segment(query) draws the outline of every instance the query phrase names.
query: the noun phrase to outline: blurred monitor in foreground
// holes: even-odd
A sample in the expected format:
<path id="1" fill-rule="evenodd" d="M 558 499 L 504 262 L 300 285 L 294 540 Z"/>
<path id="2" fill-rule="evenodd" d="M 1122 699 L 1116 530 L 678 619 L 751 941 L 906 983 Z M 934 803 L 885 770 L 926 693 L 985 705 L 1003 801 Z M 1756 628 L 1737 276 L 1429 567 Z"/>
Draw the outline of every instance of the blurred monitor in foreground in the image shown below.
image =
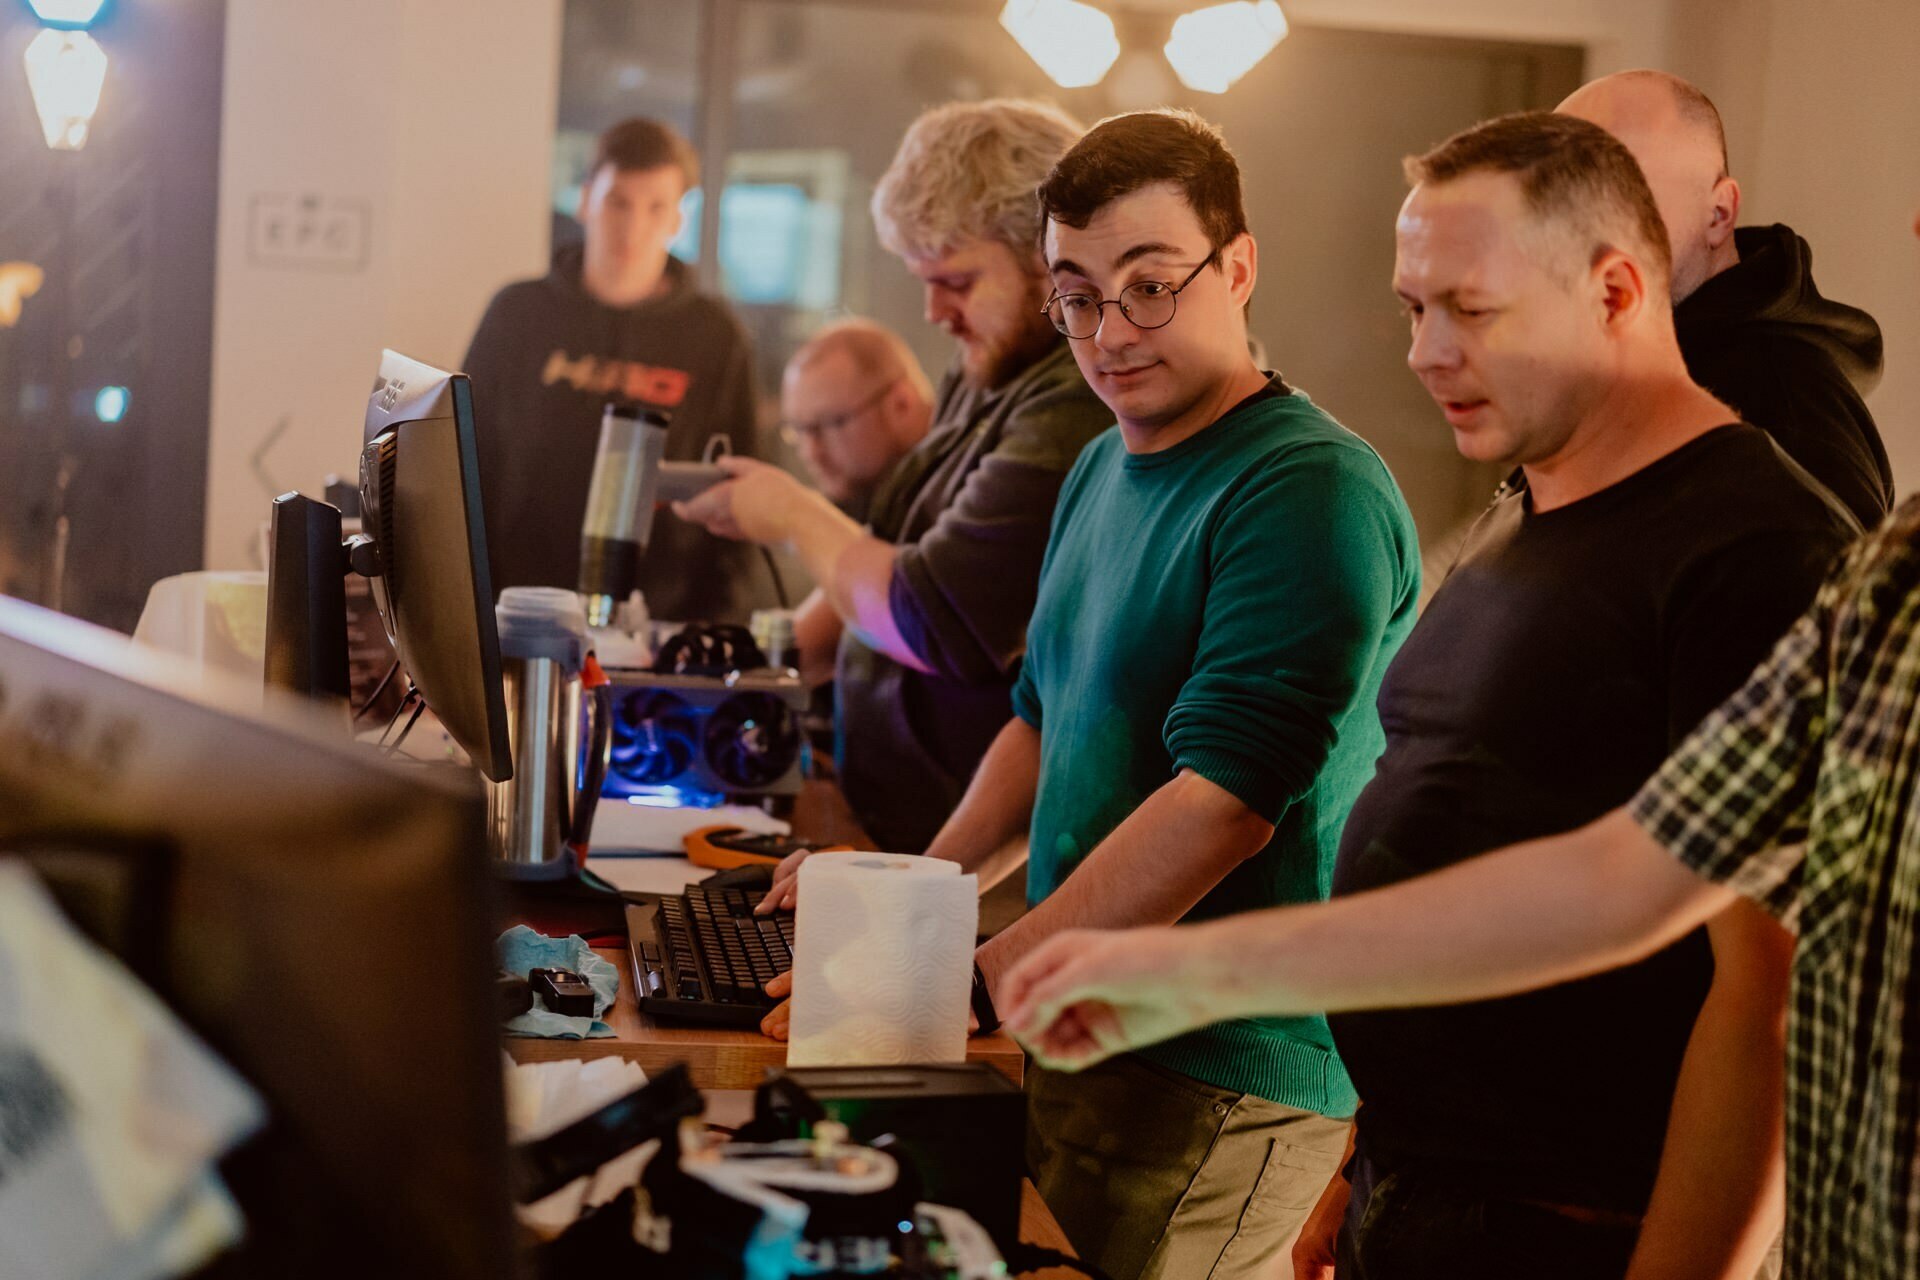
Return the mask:
<path id="1" fill-rule="evenodd" d="M 264 716 L 256 689 L 129 644 L 120 635 L 0 597 L 0 856 L 26 858 L 77 924 L 114 952 L 267 1101 L 269 1124 L 220 1166 L 249 1223 L 248 1241 L 211 1274 L 285 1278 L 399 1273 L 419 1277 L 510 1277 L 514 1269 L 500 1060 L 491 986 L 494 923 L 479 784 L 458 770 L 387 764 L 349 741 L 313 706 L 269 693 Z"/>

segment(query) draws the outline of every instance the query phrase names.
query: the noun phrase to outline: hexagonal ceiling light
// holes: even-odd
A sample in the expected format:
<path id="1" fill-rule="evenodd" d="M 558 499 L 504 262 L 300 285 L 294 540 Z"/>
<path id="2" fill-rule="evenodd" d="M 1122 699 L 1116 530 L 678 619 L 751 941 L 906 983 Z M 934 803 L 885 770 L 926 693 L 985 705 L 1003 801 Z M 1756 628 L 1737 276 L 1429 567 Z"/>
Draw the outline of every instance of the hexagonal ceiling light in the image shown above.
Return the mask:
<path id="1" fill-rule="evenodd" d="M 1042 70 L 1061 88 L 1082 88 L 1098 84 L 1119 56 L 1120 46 L 1112 17 L 1082 0 L 1008 0 L 998 21 Z"/>
<path id="2" fill-rule="evenodd" d="M 1164 53 L 1182 83 L 1192 90 L 1217 94 L 1225 92 L 1285 38 L 1289 27 L 1277 0 L 1236 0 L 1190 11 L 1175 20 Z"/>

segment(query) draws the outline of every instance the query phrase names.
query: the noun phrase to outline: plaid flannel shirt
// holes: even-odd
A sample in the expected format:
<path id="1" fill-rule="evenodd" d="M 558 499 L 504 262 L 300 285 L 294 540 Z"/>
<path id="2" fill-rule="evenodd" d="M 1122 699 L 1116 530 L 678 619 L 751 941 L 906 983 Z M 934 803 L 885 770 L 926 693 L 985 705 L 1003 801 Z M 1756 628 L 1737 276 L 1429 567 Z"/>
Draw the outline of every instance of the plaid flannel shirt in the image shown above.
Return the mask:
<path id="1" fill-rule="evenodd" d="M 1798 933 L 1791 996 L 1786 1108 L 1787 1188 L 1786 1275 L 1821 1280 L 1920 1276 L 1920 987 L 1916 986 L 1915 914 L 1920 895 L 1920 496 L 1852 550 L 1805 614 L 1743 688 L 1704 721 L 1630 804 L 1639 825 L 1691 869 L 1756 901 Z"/>

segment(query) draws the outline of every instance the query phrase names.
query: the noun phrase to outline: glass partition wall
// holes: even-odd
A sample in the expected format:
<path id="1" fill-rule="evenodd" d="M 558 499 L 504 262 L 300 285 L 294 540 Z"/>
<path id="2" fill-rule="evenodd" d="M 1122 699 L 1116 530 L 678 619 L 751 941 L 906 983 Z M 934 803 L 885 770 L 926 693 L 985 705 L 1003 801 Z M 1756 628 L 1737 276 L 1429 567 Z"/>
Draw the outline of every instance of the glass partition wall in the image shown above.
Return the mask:
<path id="1" fill-rule="evenodd" d="M 1580 82 L 1583 54 L 1578 48 L 1397 35 L 1296 24 L 1283 42 L 1223 95 L 1184 89 L 1160 51 L 1182 6 L 1161 0 L 1133 5 L 1104 0 L 1119 27 L 1122 55 L 1097 87 L 1059 90 L 998 23 L 999 0 L 567 0 L 554 182 L 556 236 L 578 234 L 569 218 L 596 131 L 627 115 L 655 115 L 687 131 L 703 154 L 708 190 L 690 195 L 680 250 L 707 285 L 731 299 L 755 338 L 763 394 L 774 393 L 785 357 L 818 326 L 841 314 L 868 315 L 900 331 L 935 378 L 951 356 L 950 341 L 923 319 L 919 284 L 878 245 L 867 209 L 873 188 L 909 122 L 928 105 L 1005 95 L 1051 98 L 1090 123 L 1111 113 L 1163 104 L 1189 106 L 1222 126 L 1242 165 L 1262 273 L 1251 309 L 1252 329 L 1274 367 L 1380 449 L 1405 490 L 1428 546 L 1483 507 L 1499 477 L 1457 458 L 1448 429 L 1404 365 L 1406 332 L 1390 290 L 1394 215 L 1405 192 L 1399 160 L 1476 121 L 1506 111 L 1551 106 Z"/>

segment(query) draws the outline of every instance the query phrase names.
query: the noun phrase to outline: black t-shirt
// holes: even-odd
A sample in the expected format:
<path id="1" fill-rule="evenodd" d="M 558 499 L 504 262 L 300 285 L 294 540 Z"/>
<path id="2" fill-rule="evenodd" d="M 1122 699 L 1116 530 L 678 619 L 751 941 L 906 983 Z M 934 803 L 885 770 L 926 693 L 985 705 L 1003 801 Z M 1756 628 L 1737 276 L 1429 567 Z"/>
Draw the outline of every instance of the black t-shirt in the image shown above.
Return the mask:
<path id="1" fill-rule="evenodd" d="M 1847 534 L 1842 514 L 1796 479 L 1763 433 L 1742 423 L 1715 429 L 1602 492 L 1545 513 L 1530 512 L 1525 492 L 1504 495 L 1476 524 L 1452 570 L 1387 673 L 1378 704 L 1388 741 L 1375 777 L 1355 804 L 1343 833 L 1334 891 L 1343 894 L 1405 879 L 1512 843 L 1579 827 L 1626 801 L 1697 721 L 1738 687 L 1807 604 Z M 1651 1189 L 1680 1060 L 1713 969 L 1703 929 L 1637 966 L 1517 997 L 1448 1007 L 1333 1017 L 1336 1044 L 1361 1096 L 1362 1149 L 1385 1171 L 1416 1165 L 1494 1191 L 1640 1212 Z"/>

